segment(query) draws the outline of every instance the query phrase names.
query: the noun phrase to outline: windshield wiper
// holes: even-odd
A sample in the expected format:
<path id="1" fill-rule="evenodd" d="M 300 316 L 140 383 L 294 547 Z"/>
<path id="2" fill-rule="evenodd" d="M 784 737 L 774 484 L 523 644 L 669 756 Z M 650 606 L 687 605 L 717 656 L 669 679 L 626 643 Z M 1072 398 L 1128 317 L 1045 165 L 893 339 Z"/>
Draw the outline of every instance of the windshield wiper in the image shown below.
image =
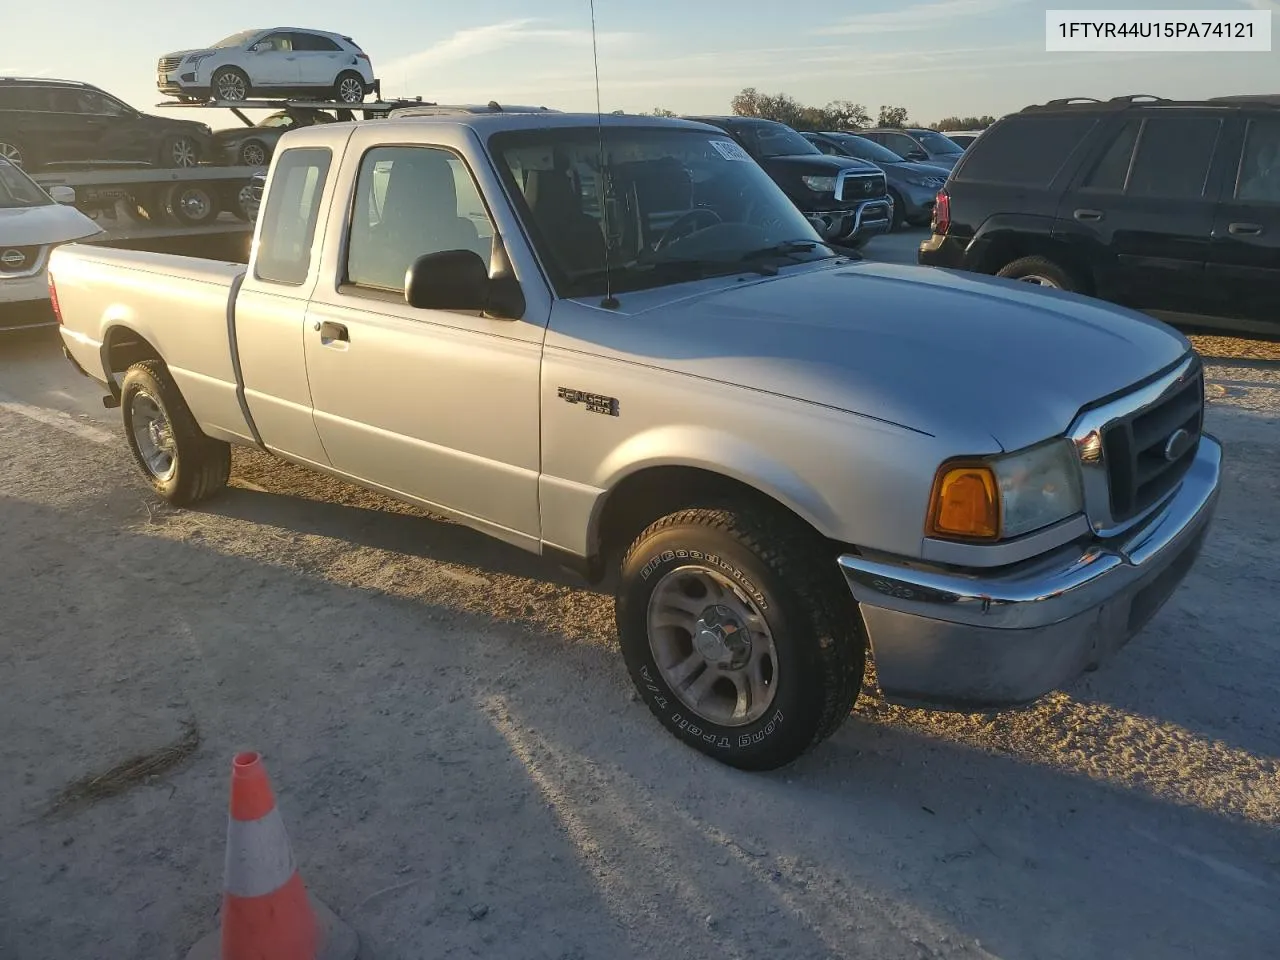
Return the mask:
<path id="1" fill-rule="evenodd" d="M 770 246 L 756 249 L 743 254 L 740 259 L 745 262 L 776 257 L 786 257 L 799 262 L 808 262 L 795 255 L 813 251 L 820 245 L 830 250 L 830 245 L 809 240 L 786 240 Z M 834 252 L 822 256 L 836 256 Z"/>

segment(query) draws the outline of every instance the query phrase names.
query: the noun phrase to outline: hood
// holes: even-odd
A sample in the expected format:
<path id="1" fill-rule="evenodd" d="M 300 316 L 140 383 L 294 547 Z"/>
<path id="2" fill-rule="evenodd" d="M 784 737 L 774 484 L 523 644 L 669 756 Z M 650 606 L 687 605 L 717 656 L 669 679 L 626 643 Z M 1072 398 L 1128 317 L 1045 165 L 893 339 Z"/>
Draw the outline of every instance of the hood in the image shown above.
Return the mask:
<path id="1" fill-rule="evenodd" d="M 892 169 L 907 175 L 921 178 L 934 177 L 941 177 L 945 179 L 950 173 L 950 167 L 928 162 L 904 161 L 903 162 L 891 164 Z"/>
<path id="2" fill-rule="evenodd" d="M 581 349 L 863 414 L 957 442 L 978 454 L 990 448 L 992 438 L 1005 450 L 1016 450 L 1064 432 L 1083 406 L 1130 387 L 1176 362 L 1191 345 L 1174 329 L 1141 314 L 1087 297 L 982 275 L 864 261 L 834 266 L 793 267 L 770 279 L 736 281 L 690 294 L 687 286 L 623 294 L 619 313 L 631 315 L 626 322 L 601 324 L 597 311 L 577 303 L 554 328 L 592 342 Z"/>
<path id="3" fill-rule="evenodd" d="M 56 203 L 32 207 L 12 208 L 0 208 L 0 248 L 24 246 L 39 246 L 63 243 L 84 239 L 102 232 L 94 221 L 71 206 Z"/>
<path id="4" fill-rule="evenodd" d="M 197 48 L 193 49 L 174 51 L 165 54 L 159 59 L 180 58 L 185 58 L 192 55 L 203 55 L 210 56 L 215 55 L 217 51 L 206 48 Z"/>

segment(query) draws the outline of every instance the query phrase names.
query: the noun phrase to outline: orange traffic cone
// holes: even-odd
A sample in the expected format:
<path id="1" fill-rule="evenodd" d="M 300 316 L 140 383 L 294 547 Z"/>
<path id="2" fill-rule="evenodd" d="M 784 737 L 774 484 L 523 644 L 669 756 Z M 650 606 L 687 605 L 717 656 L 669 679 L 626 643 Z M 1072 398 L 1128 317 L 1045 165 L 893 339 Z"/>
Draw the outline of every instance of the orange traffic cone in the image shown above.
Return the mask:
<path id="1" fill-rule="evenodd" d="M 220 930 L 216 930 L 197 943 L 187 955 L 187 960 L 355 960 L 360 946 L 355 931 L 336 917 L 325 905 L 309 894 L 304 886 L 259 753 L 237 753 L 233 762 Z"/>

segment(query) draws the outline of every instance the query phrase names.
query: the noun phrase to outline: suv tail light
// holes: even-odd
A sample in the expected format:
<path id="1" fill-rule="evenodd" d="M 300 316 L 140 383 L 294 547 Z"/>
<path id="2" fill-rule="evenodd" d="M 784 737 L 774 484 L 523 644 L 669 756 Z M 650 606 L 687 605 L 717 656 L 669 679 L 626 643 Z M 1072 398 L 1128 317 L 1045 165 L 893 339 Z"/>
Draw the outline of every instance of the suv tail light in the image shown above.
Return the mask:
<path id="1" fill-rule="evenodd" d="M 950 199 L 948 194 L 944 188 L 938 192 L 932 215 L 931 231 L 935 234 L 945 234 L 949 229 L 951 221 Z"/>
<path id="2" fill-rule="evenodd" d="M 356 53 L 357 58 L 365 61 L 370 63 L 370 56 L 366 53 L 362 51 Z"/>
<path id="3" fill-rule="evenodd" d="M 58 299 L 53 272 L 49 271 L 47 276 L 49 297 L 52 309 L 58 324 L 63 326 L 63 320 Z"/>

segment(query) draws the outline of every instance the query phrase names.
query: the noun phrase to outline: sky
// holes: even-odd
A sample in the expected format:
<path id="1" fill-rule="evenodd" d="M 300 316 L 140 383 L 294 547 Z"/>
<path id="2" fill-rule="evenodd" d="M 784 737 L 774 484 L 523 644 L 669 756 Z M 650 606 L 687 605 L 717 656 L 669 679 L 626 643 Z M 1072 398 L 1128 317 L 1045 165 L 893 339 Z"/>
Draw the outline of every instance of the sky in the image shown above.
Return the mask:
<path id="1" fill-rule="evenodd" d="M 928 123 L 947 116 L 1000 115 L 1056 97 L 1144 93 L 1190 99 L 1229 94 L 1280 93 L 1280 40 L 1270 53 L 1118 54 L 1046 53 L 1046 9 L 1264 9 L 1280 14 L 1280 0 L 1127 0 L 1122 4 L 1098 0 L 852 0 L 841 3 L 793 5 L 749 0 L 595 0 L 601 105 L 605 111 L 665 108 L 681 113 L 729 113 L 732 96 L 747 85 L 819 106 L 837 98 L 862 103 L 875 115 L 881 105 L 905 105 L 913 122 Z M 196 118 L 200 111 L 156 109 L 155 61 L 166 52 L 202 46 L 246 28 L 284 26 L 312 27 L 350 34 L 369 53 L 386 96 L 417 96 L 440 103 L 500 102 L 538 104 L 567 111 L 596 109 L 589 0 L 541 0 L 536 6 L 509 0 L 429 4 L 416 0 L 384 0 L 367 8 L 336 0 L 271 0 L 270 21 L 247 14 L 238 4 L 194 4 L 178 13 L 168 0 L 123 0 L 104 18 L 96 0 L 46 0 L 8 6 L 0 33 L 0 75 L 48 76 L 90 82 L 148 112 Z"/>

